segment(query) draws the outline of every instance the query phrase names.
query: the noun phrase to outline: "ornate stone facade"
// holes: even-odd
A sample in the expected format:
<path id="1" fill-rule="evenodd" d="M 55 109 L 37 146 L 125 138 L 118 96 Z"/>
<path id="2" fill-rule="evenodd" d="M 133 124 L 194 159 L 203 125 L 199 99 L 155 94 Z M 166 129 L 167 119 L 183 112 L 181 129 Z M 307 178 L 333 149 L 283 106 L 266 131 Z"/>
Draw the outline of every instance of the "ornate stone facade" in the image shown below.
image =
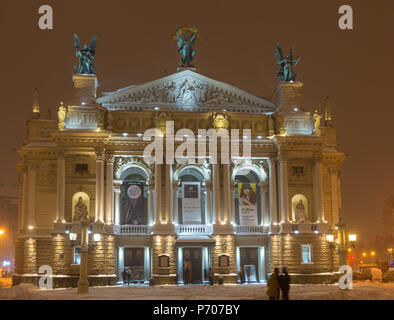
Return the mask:
<path id="1" fill-rule="evenodd" d="M 288 267 L 297 282 L 328 282 L 336 277 L 337 257 L 325 240 L 325 233 L 338 222 L 338 213 L 341 208 L 340 185 L 340 165 L 346 156 L 337 150 L 335 127 L 321 123 L 320 136 L 315 134 L 312 114 L 299 105 L 302 83 L 282 83 L 278 85 L 276 103 L 247 93 L 230 85 L 211 79 L 189 70 L 185 70 L 155 81 L 105 94 L 95 101 L 97 79 L 91 75 L 74 77 L 75 92 L 72 105 L 68 105 L 64 127 L 53 120 L 44 120 L 36 117 L 28 122 L 27 142 L 18 150 L 21 160 L 17 165 L 20 173 L 20 208 L 18 238 L 16 244 L 16 272 L 13 283 L 28 282 L 37 283 L 39 266 L 46 264 L 52 267 L 56 287 L 76 286 L 79 275 L 79 255 L 81 224 L 73 218 L 75 200 L 81 198 L 88 211 L 90 225 L 88 278 L 91 285 L 111 285 L 131 281 L 136 283 L 172 284 L 221 282 L 228 283 L 264 281 L 274 267 Z M 251 130 L 251 158 L 238 157 L 235 164 L 211 164 L 208 157 L 198 164 L 146 164 L 142 154 L 149 143 L 143 139 L 144 131 L 157 127 L 165 134 L 166 120 L 174 121 L 175 132 L 185 127 L 197 136 L 199 129 L 228 129 Z M 200 224 L 187 224 L 183 206 L 182 183 L 194 183 L 200 187 Z M 144 225 L 125 225 L 127 187 L 131 184 L 138 185 L 141 191 Z M 257 224 L 242 224 L 240 219 L 238 186 L 247 182 L 255 194 Z M 305 219 L 300 223 L 295 217 L 294 201 L 303 200 Z M 175 141 L 174 149 L 183 142 Z"/>

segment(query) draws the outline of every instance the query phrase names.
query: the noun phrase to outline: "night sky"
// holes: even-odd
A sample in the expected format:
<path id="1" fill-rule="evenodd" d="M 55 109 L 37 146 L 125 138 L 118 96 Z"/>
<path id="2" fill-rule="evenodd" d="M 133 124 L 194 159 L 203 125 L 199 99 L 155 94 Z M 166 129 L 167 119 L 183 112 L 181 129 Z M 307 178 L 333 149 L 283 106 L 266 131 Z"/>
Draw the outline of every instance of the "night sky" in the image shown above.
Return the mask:
<path id="1" fill-rule="evenodd" d="M 348 154 L 342 170 L 342 199 L 345 221 L 358 233 L 362 242 L 372 240 L 380 232 L 380 216 L 384 200 L 394 193 L 393 104 L 394 76 L 394 2 L 389 0 L 369 1 L 332 0 L 232 1 L 177 1 L 173 0 L 161 1 L 94 1 L 2 0 L 0 8 L 1 66 L 0 86 L 1 94 L 0 143 L 2 151 L 0 185 L 13 186 L 17 185 L 17 171 L 12 164 L 19 159 L 15 149 L 22 145 L 26 133 L 25 122 L 30 119 L 34 88 L 39 87 L 41 115 L 46 118 L 49 107 L 55 119 L 60 100 L 67 101 L 71 95 L 73 66 L 77 63 L 73 46 L 73 33 L 77 33 L 85 45 L 94 34 L 98 33 L 97 68 L 100 90 L 111 91 L 130 85 L 147 82 L 175 72 L 179 60 L 176 45 L 171 39 L 175 26 L 198 26 L 203 41 L 197 44 L 195 64 L 199 73 L 236 86 L 258 96 L 272 97 L 277 81 L 275 73 L 274 52 L 276 42 L 280 42 L 285 52 L 294 44 L 296 55 L 303 59 L 296 69 L 300 81 L 304 82 L 304 106 L 311 111 L 318 107 L 322 113 L 325 96 L 331 96 L 340 150 Z M 338 26 L 338 7 L 345 4 L 352 5 L 354 12 L 354 31 L 341 31 Z M 46 3 L 54 8 L 54 30 L 39 30 L 38 25 L 38 8 Z"/>

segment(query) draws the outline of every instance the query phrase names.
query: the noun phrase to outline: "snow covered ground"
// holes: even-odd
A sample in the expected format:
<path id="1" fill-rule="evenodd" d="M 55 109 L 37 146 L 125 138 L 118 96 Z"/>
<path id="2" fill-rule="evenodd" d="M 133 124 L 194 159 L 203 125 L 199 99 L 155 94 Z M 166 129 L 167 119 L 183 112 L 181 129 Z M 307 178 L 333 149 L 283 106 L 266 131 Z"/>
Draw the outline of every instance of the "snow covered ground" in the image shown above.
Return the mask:
<path id="1" fill-rule="evenodd" d="M 177 286 L 129 287 L 91 287 L 88 294 L 78 295 L 74 289 L 41 290 L 28 285 L 21 285 L 16 287 L 4 289 L 0 289 L 0 299 L 14 299 L 57 300 L 246 300 L 252 299 L 257 300 L 267 300 L 265 285 L 245 285 L 203 286 L 193 286 L 181 287 Z M 290 298 L 294 300 L 394 300 L 394 283 L 360 282 L 355 282 L 353 290 L 340 290 L 337 285 L 315 285 L 311 284 L 299 285 L 291 285 Z"/>

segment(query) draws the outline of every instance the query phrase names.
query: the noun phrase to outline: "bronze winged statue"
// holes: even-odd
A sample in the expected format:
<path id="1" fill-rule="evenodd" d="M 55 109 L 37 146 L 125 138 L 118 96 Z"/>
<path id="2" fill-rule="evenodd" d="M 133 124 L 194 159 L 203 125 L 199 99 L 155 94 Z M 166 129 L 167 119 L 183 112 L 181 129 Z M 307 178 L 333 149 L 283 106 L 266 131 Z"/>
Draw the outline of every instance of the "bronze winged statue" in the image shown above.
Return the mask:
<path id="1" fill-rule="evenodd" d="M 296 74 L 294 69 L 301 59 L 300 57 L 294 58 L 294 47 L 292 46 L 289 53 L 284 58 L 282 49 L 279 43 L 277 43 L 276 46 L 275 56 L 276 58 L 276 64 L 279 65 L 280 70 L 277 70 L 278 79 L 281 81 L 290 82 L 295 81 L 297 74 Z"/>
<path id="2" fill-rule="evenodd" d="M 190 62 L 194 59 L 195 53 L 193 47 L 195 44 L 196 39 L 198 39 L 198 31 L 196 27 L 191 28 L 189 27 L 182 28 L 175 28 L 176 32 L 175 38 L 178 42 L 178 52 L 181 56 L 179 67 L 194 67 Z"/>
<path id="3" fill-rule="evenodd" d="M 82 48 L 79 36 L 76 34 L 74 34 L 74 46 L 76 50 L 76 55 L 79 61 L 78 66 L 75 66 L 74 69 L 78 74 L 95 74 L 95 52 L 97 45 L 97 35 L 94 35 L 90 42 L 90 45 L 84 45 Z"/>

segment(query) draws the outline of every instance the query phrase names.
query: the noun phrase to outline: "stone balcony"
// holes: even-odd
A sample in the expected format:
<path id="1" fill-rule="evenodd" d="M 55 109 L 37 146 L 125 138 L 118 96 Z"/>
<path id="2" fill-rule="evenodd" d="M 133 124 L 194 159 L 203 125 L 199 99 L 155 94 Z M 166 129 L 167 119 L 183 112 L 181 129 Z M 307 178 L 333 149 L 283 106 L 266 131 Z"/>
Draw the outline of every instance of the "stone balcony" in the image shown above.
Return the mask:
<path id="1" fill-rule="evenodd" d="M 238 235 L 258 235 L 267 234 L 268 232 L 268 227 L 262 226 L 250 226 L 242 225 L 238 225 L 234 227 L 235 233 Z"/>
<path id="2" fill-rule="evenodd" d="M 152 230 L 151 226 L 145 225 L 114 225 L 114 233 L 118 235 L 150 235 L 152 231 Z"/>
<path id="3" fill-rule="evenodd" d="M 213 226 L 211 225 L 177 225 L 175 228 L 175 232 L 179 235 L 183 235 L 202 236 L 211 235 L 213 231 Z"/>

